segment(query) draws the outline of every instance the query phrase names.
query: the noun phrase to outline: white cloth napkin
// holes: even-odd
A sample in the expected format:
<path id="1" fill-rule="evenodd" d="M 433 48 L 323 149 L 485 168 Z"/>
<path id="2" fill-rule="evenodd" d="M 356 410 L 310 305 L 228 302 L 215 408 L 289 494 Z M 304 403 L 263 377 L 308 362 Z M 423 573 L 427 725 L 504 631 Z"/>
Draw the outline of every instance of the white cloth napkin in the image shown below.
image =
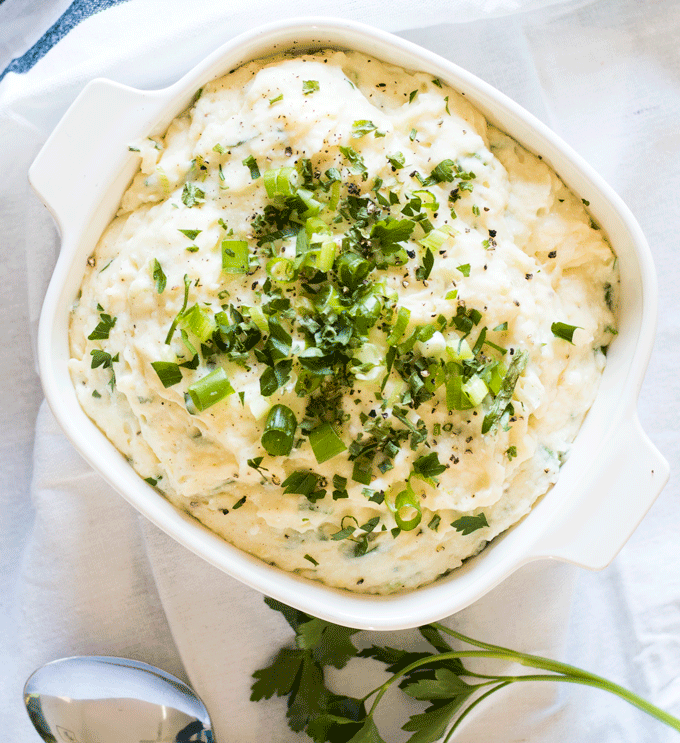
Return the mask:
<path id="1" fill-rule="evenodd" d="M 276 649 L 291 638 L 287 625 L 264 605 L 259 595 L 193 556 L 139 516 L 88 467 L 67 442 L 41 400 L 30 345 L 46 283 L 58 251 L 58 237 L 49 217 L 25 183 L 28 166 L 60 116 L 88 80 L 101 75 L 135 86 L 151 88 L 169 84 L 212 49 L 257 22 L 312 13 L 354 18 L 398 33 L 457 62 L 503 90 L 552 126 L 596 167 L 633 208 L 649 239 L 659 268 L 661 310 L 658 342 L 639 407 L 643 424 L 677 471 L 680 460 L 678 443 L 680 314 L 677 310 L 680 159 L 680 9 L 673 0 L 653 3 L 520 0 L 392 2 L 387 13 L 384 4 L 359 0 L 328 2 L 257 0 L 239 4 L 177 0 L 76 0 L 68 9 L 63 1 L 30 13 L 22 0 L 0 2 L 0 67 L 19 59 L 0 83 L 0 250 L 3 270 L 0 296 L 5 332 L 0 358 L 4 385 L 0 385 L 0 457 L 6 482 L 0 493 L 0 604 L 3 608 L 0 642 L 0 720 L 17 741 L 39 741 L 21 706 L 21 685 L 35 666 L 63 655 L 92 653 L 129 656 L 155 664 L 189 681 L 204 699 L 214 721 L 218 741 L 302 741 L 286 728 L 283 700 L 249 703 L 250 673 L 267 664 Z M 596 575 L 548 562 L 527 566 L 449 622 L 475 638 L 569 661 L 613 678 L 680 716 L 680 578 L 677 529 L 680 517 L 677 487 L 673 480 L 612 567 Z M 501 703 L 491 701 L 462 728 L 457 742 L 488 741 L 669 743 L 678 736 L 620 701 L 590 689 L 533 684 L 510 689 Z M 357 695 L 381 676 L 377 663 L 354 660 L 336 679 L 339 689 Z M 416 708 L 394 694 L 378 720 L 386 741 L 406 740 L 399 727 Z M 412 633 L 392 633 L 375 641 L 392 645 L 413 641 Z"/>

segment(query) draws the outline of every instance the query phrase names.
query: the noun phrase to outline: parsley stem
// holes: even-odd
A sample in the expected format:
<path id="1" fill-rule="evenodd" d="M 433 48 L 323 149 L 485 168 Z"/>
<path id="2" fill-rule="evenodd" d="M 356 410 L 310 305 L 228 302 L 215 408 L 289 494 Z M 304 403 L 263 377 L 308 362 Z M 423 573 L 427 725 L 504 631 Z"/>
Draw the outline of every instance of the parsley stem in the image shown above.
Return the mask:
<path id="1" fill-rule="evenodd" d="M 396 673 L 385 683 L 364 697 L 363 702 L 378 692 L 369 712 L 369 716 L 373 714 L 382 697 L 393 683 L 417 668 L 430 664 L 435 660 L 439 662 L 467 657 L 492 658 L 517 662 L 522 665 L 552 672 L 552 674 L 538 674 L 508 677 L 499 676 L 495 678 L 503 681 L 502 686 L 518 681 L 550 680 L 581 684 L 601 689 L 616 695 L 672 728 L 680 733 L 680 720 L 617 684 L 598 676 L 569 665 L 537 656 L 517 652 L 498 646 L 488 645 L 464 636 L 437 623 L 432 623 L 434 627 L 463 641 L 486 648 L 482 650 L 454 650 L 449 652 L 436 654 L 417 660 Z M 473 705 L 500 687 L 497 686 L 484 693 Z"/>
<path id="2" fill-rule="evenodd" d="M 515 661 L 525 666 L 547 670 L 560 675 L 527 675 L 515 677 L 507 677 L 513 681 L 544 680 L 553 680 L 592 686 L 609 692 L 616 695 L 676 730 L 680 732 L 680 720 L 621 686 L 604 678 L 567 664 L 541 657 L 513 651 L 506 648 L 481 642 L 450 629 L 438 622 L 431 625 L 441 631 L 469 644 L 488 650 L 491 654 L 483 657 L 497 657 Z M 465 655 L 466 651 L 462 651 L 459 656 Z"/>
<path id="3" fill-rule="evenodd" d="M 508 680 L 498 684 L 489 689 L 466 707 L 455 721 L 453 725 L 441 743 L 447 743 L 452 737 L 455 731 L 468 714 L 479 704 L 485 699 L 498 690 L 507 686 L 512 682 Z"/>

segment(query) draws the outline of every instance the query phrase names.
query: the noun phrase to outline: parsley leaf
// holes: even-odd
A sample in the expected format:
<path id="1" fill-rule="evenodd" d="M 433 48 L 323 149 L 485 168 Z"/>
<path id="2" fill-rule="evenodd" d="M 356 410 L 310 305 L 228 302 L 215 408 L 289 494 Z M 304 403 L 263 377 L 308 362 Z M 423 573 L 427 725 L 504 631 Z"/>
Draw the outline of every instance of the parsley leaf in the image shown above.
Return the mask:
<path id="1" fill-rule="evenodd" d="M 181 200 L 186 206 L 190 208 L 205 202 L 205 192 L 199 188 L 194 182 L 186 182 L 181 195 Z"/>
<path id="2" fill-rule="evenodd" d="M 436 452 L 432 452 L 416 459 L 413 464 L 413 469 L 415 473 L 424 477 L 429 478 L 435 477 L 443 473 L 447 469 L 446 465 L 440 463 Z"/>
<path id="3" fill-rule="evenodd" d="M 164 292 L 167 283 L 167 279 L 159 262 L 157 259 L 154 259 L 154 267 L 152 276 L 156 283 L 157 294 L 160 294 Z"/>
<path id="4" fill-rule="evenodd" d="M 369 120 L 358 120 L 353 122 L 351 133 L 352 138 L 360 138 L 364 136 L 370 132 L 377 130 L 377 126 L 373 122 Z"/>
<path id="5" fill-rule="evenodd" d="M 115 326 L 117 318 L 113 317 L 106 313 L 100 313 L 100 321 L 90 334 L 87 340 L 104 340 L 109 338 L 110 330 Z"/>
<path id="6" fill-rule="evenodd" d="M 484 513 L 480 513 L 478 516 L 463 516 L 451 523 L 454 528 L 465 536 L 470 534 L 479 529 L 489 526 L 486 517 Z"/>
<path id="7" fill-rule="evenodd" d="M 416 279 L 422 281 L 426 281 L 430 276 L 434 263 L 434 256 L 431 249 L 427 248 L 426 252 L 423 258 L 423 264 L 416 269 Z"/>
<path id="8" fill-rule="evenodd" d="M 354 174 L 361 175 L 364 182 L 368 177 L 368 170 L 361 156 L 351 147 L 339 146 L 340 151 L 350 164 L 350 171 Z"/>

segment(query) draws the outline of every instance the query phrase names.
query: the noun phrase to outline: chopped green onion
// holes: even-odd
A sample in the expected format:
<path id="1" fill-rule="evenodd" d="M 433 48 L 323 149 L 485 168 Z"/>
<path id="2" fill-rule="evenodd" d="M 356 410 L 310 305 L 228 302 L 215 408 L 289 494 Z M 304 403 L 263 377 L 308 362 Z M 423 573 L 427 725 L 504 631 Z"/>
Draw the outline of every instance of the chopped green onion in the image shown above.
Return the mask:
<path id="1" fill-rule="evenodd" d="M 199 411 L 203 411 L 220 401 L 234 392 L 226 373 L 222 367 L 218 367 L 207 375 L 188 387 L 188 393 L 195 406 Z"/>
<path id="2" fill-rule="evenodd" d="M 321 247 L 319 250 L 316 261 L 316 265 L 319 271 L 326 272 L 330 271 L 334 264 L 336 249 L 336 243 L 330 239 L 323 242 Z"/>
<path id="3" fill-rule="evenodd" d="M 213 318 L 208 316 L 204 309 L 195 304 L 187 311 L 182 316 L 179 323 L 182 329 L 192 332 L 202 343 L 211 337 L 216 328 L 215 322 Z"/>
<path id="4" fill-rule="evenodd" d="M 268 322 L 260 306 L 255 305 L 248 308 L 249 313 L 252 320 L 258 328 L 263 334 L 267 334 L 269 330 Z"/>
<path id="5" fill-rule="evenodd" d="M 269 99 L 269 104 L 270 106 L 282 100 L 283 100 L 284 96 L 285 95 L 281 94 L 279 96 Z"/>
<path id="6" fill-rule="evenodd" d="M 272 407 L 267 418 L 261 440 L 262 445 L 270 456 L 285 456 L 289 455 L 293 447 L 295 432 L 297 428 L 297 420 L 292 410 L 285 405 L 277 404 Z"/>
<path id="7" fill-rule="evenodd" d="M 203 230 L 189 229 L 179 229 L 178 231 L 183 234 L 191 240 L 195 240 L 195 239 Z"/>
<path id="8" fill-rule="evenodd" d="M 551 326 L 551 331 L 555 337 L 565 340 L 573 345 L 573 337 L 574 331 L 580 327 L 566 324 L 561 322 L 554 322 Z"/>
<path id="9" fill-rule="evenodd" d="M 439 250 L 450 235 L 448 231 L 441 228 L 431 230 L 426 236 L 425 236 L 419 240 L 420 244 L 435 251 Z"/>
<path id="10" fill-rule="evenodd" d="M 221 242 L 222 262 L 222 268 L 225 273 L 234 274 L 243 274 L 247 273 L 249 266 L 249 253 L 248 242 L 243 240 L 224 240 Z"/>
<path id="11" fill-rule="evenodd" d="M 331 211 L 335 211 L 337 208 L 339 203 L 341 191 L 341 185 L 340 181 L 334 181 L 331 186 L 330 192 L 331 196 L 328 205 Z"/>
<path id="12" fill-rule="evenodd" d="M 397 494 L 393 505 L 395 520 L 400 529 L 404 531 L 410 531 L 418 526 L 422 518 L 421 508 L 416 494 L 413 490 L 409 483 L 405 489 Z"/>
<path id="13" fill-rule="evenodd" d="M 525 369 L 529 359 L 529 355 L 527 351 L 521 351 L 516 353 L 503 380 L 501 387 L 492 404 L 488 414 L 484 418 L 482 426 L 482 434 L 489 432 L 493 433 L 499 423 L 502 416 L 509 404 L 519 377 Z"/>
<path id="14" fill-rule="evenodd" d="M 296 194 L 302 201 L 306 208 L 303 214 L 306 216 L 316 216 L 320 211 L 323 204 L 314 198 L 314 193 L 307 189 L 299 188 L 296 193 Z"/>
<path id="15" fill-rule="evenodd" d="M 324 423 L 309 432 L 309 440 L 313 451 L 318 463 L 321 464 L 336 456 L 347 448 L 333 428 L 330 423 Z"/>
<path id="16" fill-rule="evenodd" d="M 469 380 L 462 385 L 462 389 L 468 397 L 472 405 L 475 406 L 479 405 L 488 393 L 488 388 L 484 381 L 477 375 L 473 375 Z"/>
<path id="17" fill-rule="evenodd" d="M 275 281 L 282 283 L 289 283 L 296 280 L 298 274 L 298 270 L 293 260 L 282 256 L 278 256 L 269 260 L 266 265 L 266 271 L 268 276 Z"/>
<path id="18" fill-rule="evenodd" d="M 307 238 L 311 240 L 312 236 L 315 234 L 330 235 L 331 231 L 327 223 L 318 217 L 311 216 L 305 220 L 305 231 Z"/>
<path id="19" fill-rule="evenodd" d="M 242 164 L 249 168 L 250 174 L 252 180 L 258 179 L 261 175 L 259 168 L 254 156 L 250 155 L 242 161 Z"/>
<path id="20" fill-rule="evenodd" d="M 299 175 L 297 171 L 294 167 L 282 167 L 265 171 L 264 176 L 264 182 L 267 193 L 270 199 L 274 199 L 278 197 L 284 197 L 293 196 L 296 192 L 299 180 Z"/>
<path id="21" fill-rule="evenodd" d="M 337 265 L 338 279 L 341 284 L 353 290 L 366 278 L 373 268 L 372 264 L 356 253 L 350 252 L 345 252 L 337 259 Z"/>
<path id="22" fill-rule="evenodd" d="M 409 309 L 403 306 L 399 308 L 396 322 L 389 335 L 387 341 L 390 346 L 394 346 L 402 337 L 408 325 L 411 313 Z"/>
<path id="23" fill-rule="evenodd" d="M 467 264 L 463 264 L 456 267 L 456 269 L 462 273 L 464 277 L 469 277 L 470 273 L 470 265 L 469 263 Z"/>
<path id="24" fill-rule="evenodd" d="M 182 381 L 182 374 L 177 363 L 160 361 L 155 362 L 151 362 L 151 366 L 153 367 L 164 387 L 167 388 L 176 384 Z"/>
<path id="25" fill-rule="evenodd" d="M 307 95 L 311 94 L 320 90 L 320 86 L 318 81 L 314 80 L 303 81 L 302 91 L 303 95 Z"/>
<path id="26" fill-rule="evenodd" d="M 435 195 L 431 191 L 424 189 L 413 191 L 413 195 L 421 198 L 422 204 L 422 208 L 428 209 L 435 212 L 439 207 L 439 203 L 436 199 Z M 439 230 L 451 234 L 451 228 L 444 226 Z"/>

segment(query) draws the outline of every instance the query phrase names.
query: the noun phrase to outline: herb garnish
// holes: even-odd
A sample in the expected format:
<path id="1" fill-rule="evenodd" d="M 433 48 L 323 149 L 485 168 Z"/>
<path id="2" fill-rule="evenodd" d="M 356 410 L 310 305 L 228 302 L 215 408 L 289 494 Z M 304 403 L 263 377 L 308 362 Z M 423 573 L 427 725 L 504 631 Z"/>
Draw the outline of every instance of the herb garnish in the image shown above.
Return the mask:
<path id="1" fill-rule="evenodd" d="M 575 326 L 559 322 L 554 322 L 551 326 L 551 331 L 555 337 L 565 340 L 573 345 L 573 337 L 574 331 L 580 326 Z"/>
<path id="2" fill-rule="evenodd" d="M 194 182 L 186 182 L 181 195 L 181 200 L 186 206 L 190 208 L 205 202 L 205 192 L 198 187 Z"/>
<path id="3" fill-rule="evenodd" d="M 267 597 L 264 602 L 272 609 L 281 613 L 295 633 L 295 648 L 281 648 L 268 667 L 254 671 L 250 701 L 260 701 L 276 695 L 288 697 L 287 722 L 292 731 L 305 733 L 316 743 L 385 743 L 374 720 L 376 709 L 387 690 L 396 684 L 408 697 L 430 703 L 425 711 L 411 716 L 401 729 L 413 733 L 407 743 L 451 742 L 460 724 L 477 705 L 496 691 L 516 682 L 562 681 L 595 687 L 618 696 L 680 733 L 680 720 L 611 681 L 563 663 L 475 640 L 437 622 L 418 628 L 421 636 L 433 648 L 432 652 L 404 650 L 395 647 L 372 645 L 358 651 L 351 639 L 358 631 L 319 619 Z M 390 678 L 361 698 L 337 694 L 326 684 L 325 667 L 344 668 L 351 659 L 369 658 L 384 664 Z M 494 674 L 487 671 L 484 676 L 469 670 L 462 659 L 485 658 L 517 663 L 537 671 L 530 674 Z M 475 649 L 452 649 L 445 635 Z"/>

